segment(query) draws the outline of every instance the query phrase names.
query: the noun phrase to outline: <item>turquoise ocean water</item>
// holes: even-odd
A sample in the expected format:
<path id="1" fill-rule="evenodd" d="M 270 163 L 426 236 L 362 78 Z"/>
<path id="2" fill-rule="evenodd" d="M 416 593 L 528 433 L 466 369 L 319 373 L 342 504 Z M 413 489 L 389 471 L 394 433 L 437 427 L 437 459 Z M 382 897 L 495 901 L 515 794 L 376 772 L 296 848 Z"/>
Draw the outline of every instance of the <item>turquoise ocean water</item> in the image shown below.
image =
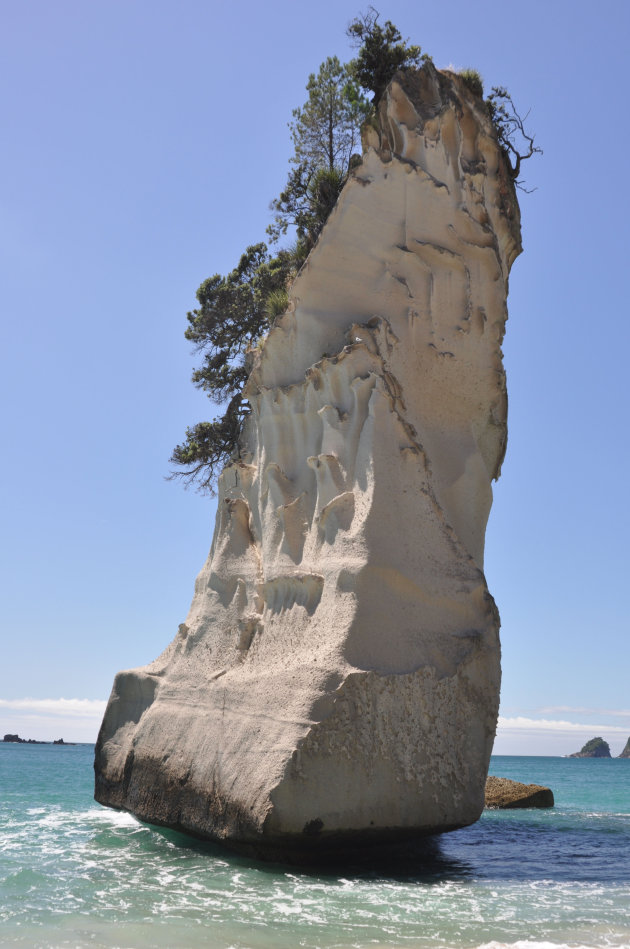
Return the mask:
<path id="1" fill-rule="evenodd" d="M 490 769 L 493 774 L 552 786 L 557 801 L 554 810 L 486 812 L 476 825 L 435 839 L 407 854 L 373 865 L 307 873 L 284 867 L 257 864 L 176 834 L 137 823 L 132 817 L 100 807 L 92 800 L 92 746 L 0 745 L 0 947 L 159 949 L 258 949 L 403 947 L 429 949 L 588 947 L 630 946 L 630 761 L 495 756 Z"/>

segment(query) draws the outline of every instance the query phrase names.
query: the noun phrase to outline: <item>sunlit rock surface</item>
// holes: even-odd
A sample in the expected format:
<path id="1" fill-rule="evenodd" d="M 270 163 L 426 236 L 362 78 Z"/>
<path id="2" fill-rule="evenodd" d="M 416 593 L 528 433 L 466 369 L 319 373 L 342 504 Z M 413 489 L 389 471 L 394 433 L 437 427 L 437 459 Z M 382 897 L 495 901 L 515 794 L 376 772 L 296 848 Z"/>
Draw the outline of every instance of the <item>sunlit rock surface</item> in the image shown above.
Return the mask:
<path id="1" fill-rule="evenodd" d="M 509 268 L 520 250 L 519 214 L 514 189 L 482 103 L 454 76 L 429 66 L 397 76 L 380 105 L 380 131 L 366 130 L 363 162 L 350 178 L 315 248 L 291 290 L 289 311 L 275 324 L 254 367 L 248 387 L 253 412 L 238 461 L 223 472 L 212 552 L 198 578 L 190 614 L 167 650 L 149 666 L 117 675 L 96 748 L 96 799 L 145 819 L 273 856 L 383 842 L 465 826 L 479 818 L 496 724 L 500 681 L 499 618 L 483 574 L 484 532 L 506 444 L 506 386 L 501 354 Z"/>

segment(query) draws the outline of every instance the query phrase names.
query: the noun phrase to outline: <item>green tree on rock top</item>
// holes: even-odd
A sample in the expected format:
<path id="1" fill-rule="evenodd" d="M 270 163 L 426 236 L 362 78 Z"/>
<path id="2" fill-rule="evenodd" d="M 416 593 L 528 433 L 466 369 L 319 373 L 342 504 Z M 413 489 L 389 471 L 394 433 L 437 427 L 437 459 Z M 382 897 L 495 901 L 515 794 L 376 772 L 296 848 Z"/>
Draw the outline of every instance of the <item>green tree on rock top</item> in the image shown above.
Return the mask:
<path id="1" fill-rule="evenodd" d="M 287 307 L 289 287 L 317 240 L 347 180 L 354 153 L 359 150 L 361 124 L 373 113 L 388 84 L 398 70 L 417 66 L 429 58 L 415 45 L 409 44 L 390 20 L 380 23 L 378 11 L 372 7 L 349 23 L 347 34 L 357 51 L 356 58 L 344 66 L 337 57 L 328 57 L 308 79 L 306 103 L 293 111 L 289 127 L 294 148 L 285 189 L 271 204 L 275 221 L 266 229 L 273 245 L 291 229 L 296 233 L 294 245 L 272 255 L 264 242 L 248 246 L 235 269 L 225 276 L 216 274 L 203 282 L 197 292 L 197 308 L 188 313 L 186 336 L 204 358 L 191 379 L 216 405 L 223 407 L 223 414 L 188 428 L 183 442 L 175 447 L 169 462 L 175 467 L 170 475 L 213 495 L 219 473 L 234 455 L 250 406 L 242 391 L 248 376 L 245 356 Z M 505 89 L 496 86 L 485 103 L 514 176 L 517 180 L 522 160 L 538 151 Z M 480 75 L 469 69 L 463 79 L 476 95 L 483 96 Z M 514 140 L 518 132 L 525 140 L 527 151 L 521 153 Z M 365 93 L 373 94 L 371 105 Z"/>
<path id="2" fill-rule="evenodd" d="M 351 41 L 358 49 L 357 57 L 349 64 L 349 71 L 357 83 L 364 89 L 372 92 L 375 104 L 379 101 L 388 84 L 399 69 L 418 66 L 430 57 L 422 54 L 421 46 L 409 45 L 392 22 L 388 20 L 381 26 L 378 21 L 380 14 L 374 7 L 370 6 L 367 12 L 356 17 L 348 26 L 347 34 Z"/>

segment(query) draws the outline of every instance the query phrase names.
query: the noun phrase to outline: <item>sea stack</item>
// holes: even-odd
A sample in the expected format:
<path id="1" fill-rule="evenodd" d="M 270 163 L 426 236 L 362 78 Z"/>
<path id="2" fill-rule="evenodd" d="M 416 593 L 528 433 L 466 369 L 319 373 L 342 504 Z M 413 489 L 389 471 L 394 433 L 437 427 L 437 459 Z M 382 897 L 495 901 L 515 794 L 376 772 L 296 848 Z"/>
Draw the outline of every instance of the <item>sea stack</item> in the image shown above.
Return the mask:
<path id="1" fill-rule="evenodd" d="M 611 758 L 609 745 L 602 737 L 595 737 L 587 742 L 582 748 L 580 752 L 573 753 L 568 757 L 575 758 Z"/>
<path id="2" fill-rule="evenodd" d="M 630 737 L 629 737 L 623 750 L 618 757 L 621 758 L 630 758 Z"/>
<path id="3" fill-rule="evenodd" d="M 521 250 L 519 212 L 512 177 L 483 102 L 458 76 L 426 66 L 397 74 L 381 99 L 377 121 L 364 130 L 364 151 L 308 260 L 292 286 L 288 311 L 278 319 L 253 363 L 247 391 L 252 411 L 237 458 L 220 477 L 217 519 L 210 556 L 198 577 L 189 615 L 165 653 L 148 666 L 117 674 L 96 747 L 96 800 L 153 823 L 172 827 L 262 856 L 296 858 L 450 830 L 478 820 L 484 806 L 484 790 L 497 719 L 500 678 L 499 617 L 482 572 L 485 528 L 506 445 L 506 384 L 501 352 L 510 266 Z"/>

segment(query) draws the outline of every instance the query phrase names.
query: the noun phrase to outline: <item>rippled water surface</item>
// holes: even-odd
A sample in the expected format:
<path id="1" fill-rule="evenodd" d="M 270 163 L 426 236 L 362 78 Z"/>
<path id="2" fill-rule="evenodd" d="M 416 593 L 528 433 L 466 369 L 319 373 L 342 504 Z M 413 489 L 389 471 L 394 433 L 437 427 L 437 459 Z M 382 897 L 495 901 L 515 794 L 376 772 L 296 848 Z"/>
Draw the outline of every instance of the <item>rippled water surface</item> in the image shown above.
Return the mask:
<path id="1" fill-rule="evenodd" d="M 92 746 L 28 746 L 0 744 L 0 947 L 82 947 L 252 949 L 295 947 L 441 947 L 449 949 L 480 947 L 630 946 L 630 760 L 608 760 L 494 757 L 490 773 L 551 786 L 557 799 L 554 810 L 486 812 L 478 824 L 380 862 L 378 866 L 354 866 L 310 873 L 255 863 L 171 832 L 138 824 L 132 817 L 100 807 L 92 801 Z"/>

